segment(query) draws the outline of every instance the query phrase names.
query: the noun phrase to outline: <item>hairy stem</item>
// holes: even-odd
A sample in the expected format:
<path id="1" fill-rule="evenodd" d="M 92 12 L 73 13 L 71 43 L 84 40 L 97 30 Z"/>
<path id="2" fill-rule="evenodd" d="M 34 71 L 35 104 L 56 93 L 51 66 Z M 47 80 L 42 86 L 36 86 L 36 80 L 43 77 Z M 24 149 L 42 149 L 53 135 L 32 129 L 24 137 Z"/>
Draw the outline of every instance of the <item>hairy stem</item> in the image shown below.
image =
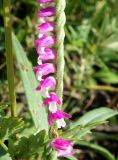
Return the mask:
<path id="1" fill-rule="evenodd" d="M 14 85 L 14 76 L 13 61 L 12 45 L 11 25 L 10 16 L 10 0 L 5 0 L 3 1 L 4 15 L 4 19 L 5 35 L 5 42 L 6 52 L 6 56 L 7 72 L 7 77 L 8 81 L 9 93 L 10 100 L 11 110 L 11 116 L 16 116 L 16 99 Z"/>
<path id="2" fill-rule="evenodd" d="M 56 3 L 56 42 L 57 56 L 58 54 L 57 59 L 57 72 L 56 77 L 57 81 L 56 92 L 57 96 L 58 96 L 62 102 L 63 97 L 62 99 L 63 95 L 63 83 L 64 67 L 64 63 L 65 65 L 64 60 L 64 38 L 65 36 L 64 27 L 66 20 L 65 14 L 64 11 L 66 5 L 65 0 L 57 0 Z"/>

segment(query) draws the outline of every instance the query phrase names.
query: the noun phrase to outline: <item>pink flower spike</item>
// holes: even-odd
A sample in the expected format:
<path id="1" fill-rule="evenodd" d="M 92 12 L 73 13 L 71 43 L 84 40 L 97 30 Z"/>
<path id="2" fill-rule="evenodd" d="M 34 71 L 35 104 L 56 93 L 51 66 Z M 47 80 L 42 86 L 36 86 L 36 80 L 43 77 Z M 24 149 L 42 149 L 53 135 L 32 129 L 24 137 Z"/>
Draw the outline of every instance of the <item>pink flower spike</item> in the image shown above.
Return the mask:
<path id="1" fill-rule="evenodd" d="M 57 55 L 55 53 L 57 52 L 53 49 L 46 48 L 45 50 L 45 54 L 43 53 L 44 54 L 39 54 L 38 59 L 38 63 L 39 65 L 42 64 L 42 61 L 52 60 L 56 59 Z"/>
<path id="2" fill-rule="evenodd" d="M 37 0 L 37 2 L 41 3 L 52 2 L 55 0 Z"/>
<path id="3" fill-rule="evenodd" d="M 46 32 L 50 32 L 54 31 L 55 27 L 55 22 L 46 22 L 42 24 L 37 26 L 37 27 L 40 31 L 40 34 L 45 34 Z"/>
<path id="4" fill-rule="evenodd" d="M 43 36 L 39 39 L 35 40 L 35 45 L 39 47 L 47 47 L 51 45 L 54 45 L 56 41 L 55 37 L 53 36 Z"/>
<path id="5" fill-rule="evenodd" d="M 73 154 L 73 143 L 72 142 L 68 140 L 64 140 L 63 138 L 57 138 L 52 140 L 51 145 L 58 153 L 58 157 L 61 156 L 72 156 Z"/>
<path id="6" fill-rule="evenodd" d="M 54 90 L 56 85 L 56 81 L 55 78 L 50 76 L 50 77 L 45 78 L 43 81 L 42 80 L 40 84 L 36 89 L 36 90 L 41 92 L 41 94 L 44 98 L 49 97 L 49 91 L 50 89 Z"/>
<path id="7" fill-rule="evenodd" d="M 55 16 L 56 10 L 56 8 L 52 6 L 51 6 L 41 9 L 37 15 L 37 16 L 42 17 L 50 17 Z"/>
<path id="8" fill-rule="evenodd" d="M 48 75 L 52 73 L 55 73 L 55 68 L 53 64 L 51 63 L 46 63 L 44 64 L 43 64 L 39 66 L 34 67 L 33 70 L 36 74 L 37 80 L 40 81 L 42 80 L 42 76 L 44 76 Z"/>
<path id="9" fill-rule="evenodd" d="M 66 125 L 66 121 L 65 123 L 64 118 L 71 118 L 71 115 L 66 113 L 67 112 L 63 112 L 63 111 L 58 109 L 55 113 L 50 112 L 49 117 L 49 125 L 51 126 L 54 122 L 55 121 L 56 121 L 58 128 L 65 127 Z"/>

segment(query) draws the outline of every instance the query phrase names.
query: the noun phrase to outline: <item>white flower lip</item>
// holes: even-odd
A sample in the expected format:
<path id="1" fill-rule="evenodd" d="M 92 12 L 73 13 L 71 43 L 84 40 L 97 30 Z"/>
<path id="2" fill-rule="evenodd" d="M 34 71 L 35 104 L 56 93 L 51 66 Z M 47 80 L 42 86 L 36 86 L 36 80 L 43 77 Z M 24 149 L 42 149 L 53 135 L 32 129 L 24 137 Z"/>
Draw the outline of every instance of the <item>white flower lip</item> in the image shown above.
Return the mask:
<path id="1" fill-rule="evenodd" d="M 49 104 L 49 108 L 50 112 L 55 113 L 57 110 L 57 106 L 56 102 L 50 102 Z"/>
<path id="2" fill-rule="evenodd" d="M 40 92 L 43 97 L 45 98 L 49 97 L 49 87 L 41 87 L 41 88 Z"/>
<path id="3" fill-rule="evenodd" d="M 56 120 L 57 126 L 59 128 L 67 126 L 66 125 L 66 123 L 64 119 L 62 118 L 58 120 Z"/>

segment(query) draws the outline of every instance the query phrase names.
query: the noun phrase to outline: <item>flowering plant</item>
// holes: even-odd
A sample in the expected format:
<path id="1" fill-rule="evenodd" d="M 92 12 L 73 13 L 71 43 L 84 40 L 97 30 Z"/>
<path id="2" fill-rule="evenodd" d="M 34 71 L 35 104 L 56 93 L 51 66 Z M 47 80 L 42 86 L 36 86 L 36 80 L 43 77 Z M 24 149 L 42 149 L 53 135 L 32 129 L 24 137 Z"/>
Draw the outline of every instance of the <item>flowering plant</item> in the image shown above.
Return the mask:
<path id="1" fill-rule="evenodd" d="M 30 160 L 28 159 L 45 160 L 50 159 L 48 160 L 69 159 L 78 159 L 75 157 L 79 157 L 78 146 L 84 144 L 80 140 L 86 135 L 93 129 L 99 125 L 106 122 L 107 119 L 113 116 L 118 114 L 118 112 L 108 108 L 104 107 L 97 109 L 91 111 L 85 114 L 81 117 L 77 117 L 77 120 L 73 122 L 71 121 L 73 117 L 71 114 L 64 111 L 63 102 L 63 86 L 64 64 L 64 38 L 65 34 L 64 30 L 64 26 L 66 19 L 65 12 L 64 12 L 66 5 L 65 0 L 37 0 L 37 3 L 40 8 L 36 16 L 38 17 L 38 24 L 36 28 L 38 32 L 38 37 L 34 43 L 36 48 L 37 58 L 37 66 L 32 67 L 29 61 L 27 56 L 17 38 L 14 34 L 11 34 L 10 11 L 10 0 L 4 0 L 4 16 L 5 36 L 7 68 L 7 73 L 9 89 L 9 102 L 7 105 L 3 105 L 0 109 L 0 145 L 1 149 L 0 158 L 7 160 L 16 159 Z M 31 122 L 26 123 L 25 119 L 21 119 L 17 114 L 16 109 L 19 107 L 16 104 L 16 99 L 14 85 L 13 59 L 12 48 L 12 43 L 21 76 L 27 100 L 33 123 Z M 5 113 L 7 107 L 10 107 L 11 116 L 6 116 Z"/>

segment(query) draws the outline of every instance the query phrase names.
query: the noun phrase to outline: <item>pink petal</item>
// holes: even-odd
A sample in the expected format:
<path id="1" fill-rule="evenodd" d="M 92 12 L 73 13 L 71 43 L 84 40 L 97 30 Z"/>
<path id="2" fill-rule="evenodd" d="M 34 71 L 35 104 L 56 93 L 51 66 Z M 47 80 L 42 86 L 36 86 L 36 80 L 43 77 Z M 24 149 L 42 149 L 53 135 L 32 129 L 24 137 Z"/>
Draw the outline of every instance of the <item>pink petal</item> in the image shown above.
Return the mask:
<path id="1" fill-rule="evenodd" d="M 50 114 L 48 118 L 48 122 L 51 127 L 52 125 L 54 120 L 53 119 L 52 115 Z"/>
<path id="2" fill-rule="evenodd" d="M 55 102 L 59 105 L 61 105 L 61 101 L 60 100 L 55 93 L 51 93 L 49 98 L 48 98 L 43 102 L 43 106 L 49 105 L 49 103 L 54 102 Z"/>
<path id="3" fill-rule="evenodd" d="M 58 156 L 69 156 L 73 154 L 73 143 L 71 141 L 65 140 L 61 138 L 56 138 L 55 140 L 54 138 L 51 144 L 54 149 L 58 152 Z"/>
<path id="4" fill-rule="evenodd" d="M 56 8 L 51 6 L 47 7 L 43 9 L 41 9 L 37 15 L 40 17 L 50 17 L 55 16 Z"/>
<path id="5" fill-rule="evenodd" d="M 36 27 L 40 30 L 40 34 L 45 34 L 45 33 L 54 31 L 55 27 L 55 22 L 46 22 Z"/>
<path id="6" fill-rule="evenodd" d="M 56 113 L 53 113 L 53 115 L 55 118 L 56 119 L 66 118 L 70 118 L 73 117 L 69 114 L 65 112 L 63 112 L 63 111 L 58 109 Z"/>
<path id="7" fill-rule="evenodd" d="M 50 52 L 51 53 L 47 52 L 46 54 L 39 54 L 38 59 L 39 61 L 43 61 L 52 60 L 56 59 L 57 55 Z"/>
<path id="8" fill-rule="evenodd" d="M 42 80 L 40 84 L 36 89 L 36 90 L 40 90 L 41 88 L 42 87 L 47 88 L 45 87 L 49 87 L 53 90 L 54 90 L 56 85 L 56 81 L 55 78 L 50 76 L 50 77 L 45 78 L 43 81 Z"/>
<path id="9" fill-rule="evenodd" d="M 51 126 L 53 122 L 63 118 L 71 118 L 71 115 L 64 112 L 58 109 L 55 113 L 50 112 L 49 117 L 49 126 L 51 124 Z M 42 104 L 44 104 L 44 106 L 50 102 L 46 102 Z M 50 122 L 51 122 L 52 123 L 50 123 Z"/>
<path id="10" fill-rule="evenodd" d="M 54 45 L 56 41 L 55 37 L 53 36 L 44 36 L 39 39 L 35 40 L 35 45 L 38 46 L 43 47 L 47 47 L 51 45 Z"/>
<path id="11" fill-rule="evenodd" d="M 38 71 L 42 72 L 42 76 L 45 76 L 52 73 L 55 73 L 55 69 L 54 64 L 50 63 L 47 63 L 43 64 L 39 66 L 34 67 L 33 70 L 35 72 L 40 72 Z"/>
<path id="12" fill-rule="evenodd" d="M 35 0 L 40 3 L 53 2 L 55 0 Z"/>
<path id="13" fill-rule="evenodd" d="M 52 48 L 46 48 L 38 46 L 37 47 L 37 53 L 40 55 L 44 54 L 45 55 L 56 55 L 56 50 Z"/>

